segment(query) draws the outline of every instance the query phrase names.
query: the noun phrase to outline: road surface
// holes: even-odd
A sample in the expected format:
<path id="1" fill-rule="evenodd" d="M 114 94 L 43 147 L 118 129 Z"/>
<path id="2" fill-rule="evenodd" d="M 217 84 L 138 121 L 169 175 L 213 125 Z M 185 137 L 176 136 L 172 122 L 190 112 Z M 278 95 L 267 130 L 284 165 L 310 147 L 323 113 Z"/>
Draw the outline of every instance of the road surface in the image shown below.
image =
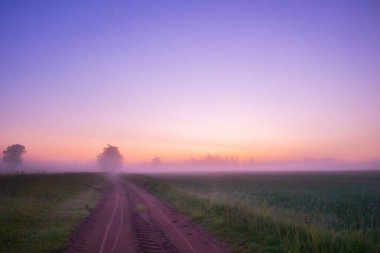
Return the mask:
<path id="1" fill-rule="evenodd" d="M 180 213 L 174 211 L 155 197 L 139 187 L 131 183 L 116 179 L 112 182 L 112 188 L 110 191 L 88 218 L 73 232 L 68 246 L 65 252 L 102 253 L 117 253 L 121 252 L 125 253 L 136 252 L 173 253 L 177 252 L 182 253 L 220 253 L 228 252 L 226 248 L 215 242 L 215 240 L 201 229 Z"/>

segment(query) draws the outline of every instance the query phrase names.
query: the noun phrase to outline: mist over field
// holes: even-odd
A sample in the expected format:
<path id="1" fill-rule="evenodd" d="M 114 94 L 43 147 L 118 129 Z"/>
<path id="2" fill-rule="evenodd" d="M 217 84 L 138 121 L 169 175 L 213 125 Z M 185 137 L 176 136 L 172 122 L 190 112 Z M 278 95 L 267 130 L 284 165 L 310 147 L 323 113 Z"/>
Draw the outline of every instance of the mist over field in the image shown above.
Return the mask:
<path id="1" fill-rule="evenodd" d="M 248 172 L 295 172 L 338 171 L 359 171 L 380 170 L 380 161 L 348 162 L 328 159 L 326 160 L 309 160 L 295 161 L 273 162 L 257 162 L 241 163 L 237 162 L 231 163 L 218 162 L 194 163 L 189 162 L 183 163 L 167 163 L 163 162 L 159 164 L 145 163 L 126 163 L 120 168 L 114 171 L 115 172 L 136 174 L 141 173 L 145 174 L 167 173 L 182 174 L 218 172 L 225 173 Z M 107 170 L 102 169 L 94 162 L 76 162 L 72 163 L 44 162 L 37 163 L 25 162 L 21 167 L 16 170 L 10 169 L 1 164 L 0 169 L 0 173 L 27 173 L 46 172 L 50 173 L 59 172 L 107 172 Z"/>
<path id="2" fill-rule="evenodd" d="M 380 253 L 380 0 L 362 0 L 307 1 L 233 0 L 171 1 L 164 0 L 58 1 L 0 0 L 0 252 L 25 253 L 57 252 L 100 253 L 172 252 L 223 253 Z"/>

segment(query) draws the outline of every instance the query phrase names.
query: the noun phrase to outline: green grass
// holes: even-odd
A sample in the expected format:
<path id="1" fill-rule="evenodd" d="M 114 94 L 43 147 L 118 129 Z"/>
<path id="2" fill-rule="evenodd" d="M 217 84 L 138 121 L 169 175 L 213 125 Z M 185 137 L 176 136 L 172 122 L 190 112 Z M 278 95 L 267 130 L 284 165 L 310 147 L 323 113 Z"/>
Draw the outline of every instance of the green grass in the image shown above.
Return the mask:
<path id="1" fill-rule="evenodd" d="M 129 178 L 164 200 L 232 245 L 234 252 L 338 252 L 347 253 L 370 252 L 380 252 L 380 172 L 342 172 L 340 173 L 240 174 L 198 176 L 157 176 L 153 177 L 137 176 Z"/>
<path id="2" fill-rule="evenodd" d="M 104 186 L 105 182 L 101 174 L 79 173 L 64 173 L 60 174 L 28 174 L 0 175 L 0 252 L 51 252 L 63 248 L 67 242 L 70 232 L 78 222 L 88 215 L 90 210 L 95 206 L 100 196 L 96 188 Z"/>

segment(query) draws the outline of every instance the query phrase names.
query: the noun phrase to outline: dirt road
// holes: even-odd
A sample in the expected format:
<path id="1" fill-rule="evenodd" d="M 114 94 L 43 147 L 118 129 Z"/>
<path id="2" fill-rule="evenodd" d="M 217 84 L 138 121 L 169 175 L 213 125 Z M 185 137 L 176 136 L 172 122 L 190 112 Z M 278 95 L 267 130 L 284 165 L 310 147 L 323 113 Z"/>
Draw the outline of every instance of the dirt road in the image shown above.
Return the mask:
<path id="1" fill-rule="evenodd" d="M 135 252 L 178 252 L 201 253 L 228 252 L 225 248 L 217 244 L 212 237 L 193 224 L 184 216 L 171 209 L 159 200 L 136 185 L 119 180 L 113 180 L 113 185 L 112 189 L 89 217 L 77 229 L 72 235 L 66 252 L 102 253 Z"/>

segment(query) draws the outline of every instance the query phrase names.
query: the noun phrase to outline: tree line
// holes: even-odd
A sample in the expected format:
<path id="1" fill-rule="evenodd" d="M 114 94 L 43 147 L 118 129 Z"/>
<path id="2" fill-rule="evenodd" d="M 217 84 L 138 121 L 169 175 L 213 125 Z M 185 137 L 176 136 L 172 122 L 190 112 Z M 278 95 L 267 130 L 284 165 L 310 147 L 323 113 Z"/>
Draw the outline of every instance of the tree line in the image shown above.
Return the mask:
<path id="1" fill-rule="evenodd" d="M 118 148 L 119 147 L 113 146 L 108 144 L 103 150 L 97 157 L 97 162 L 100 167 L 105 170 L 109 170 L 118 169 L 122 167 L 123 157 Z M 11 169 L 15 169 L 19 167 L 22 162 L 22 157 L 26 152 L 26 147 L 20 144 L 14 144 L 7 147 L 3 152 L 3 162 Z"/>

